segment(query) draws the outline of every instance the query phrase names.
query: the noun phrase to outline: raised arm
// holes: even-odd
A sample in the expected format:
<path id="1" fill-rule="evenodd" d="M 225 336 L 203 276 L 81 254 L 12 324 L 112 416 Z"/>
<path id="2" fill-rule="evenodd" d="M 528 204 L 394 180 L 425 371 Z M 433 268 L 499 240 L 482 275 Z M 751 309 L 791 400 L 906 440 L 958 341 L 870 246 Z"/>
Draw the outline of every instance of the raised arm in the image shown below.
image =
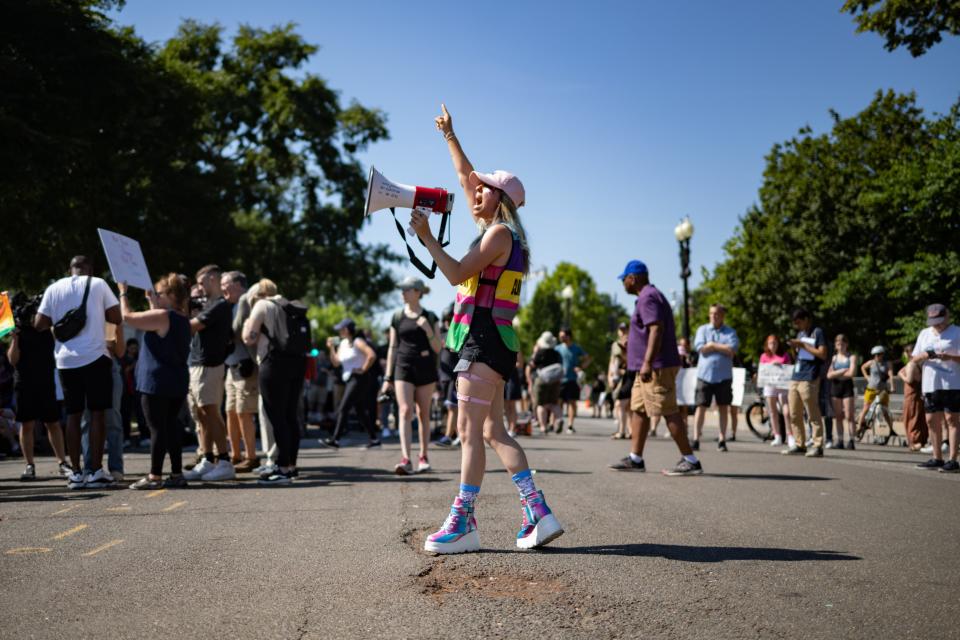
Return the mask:
<path id="1" fill-rule="evenodd" d="M 475 202 L 474 190 L 469 187 L 469 176 L 474 170 L 473 166 L 466 156 L 458 139 L 453 130 L 452 118 L 446 108 L 445 104 L 441 104 L 442 114 L 434 119 L 438 130 L 444 135 L 460 184 L 464 191 L 468 207 L 472 209 Z"/>
<path id="2" fill-rule="evenodd" d="M 161 337 L 165 336 L 169 328 L 169 317 L 167 311 L 161 308 L 156 308 L 156 303 L 153 292 L 148 292 L 147 296 L 151 307 L 149 311 L 137 312 L 133 311 L 128 299 L 128 285 L 123 282 L 118 283 L 120 305 L 119 306 L 122 317 L 121 320 L 133 328 L 145 331 L 153 331 L 158 333 Z M 121 336 L 118 326 L 117 333 L 117 341 L 122 343 Z"/>

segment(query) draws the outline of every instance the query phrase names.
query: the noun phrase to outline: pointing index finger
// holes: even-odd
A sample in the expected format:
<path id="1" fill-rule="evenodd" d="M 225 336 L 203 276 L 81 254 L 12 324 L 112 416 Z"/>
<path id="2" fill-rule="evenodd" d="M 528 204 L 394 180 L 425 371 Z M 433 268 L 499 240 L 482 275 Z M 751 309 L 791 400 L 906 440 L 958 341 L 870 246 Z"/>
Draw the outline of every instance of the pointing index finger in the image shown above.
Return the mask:
<path id="1" fill-rule="evenodd" d="M 441 103 L 441 107 L 443 114 L 448 116 L 449 114 L 446 107 L 444 103 Z"/>

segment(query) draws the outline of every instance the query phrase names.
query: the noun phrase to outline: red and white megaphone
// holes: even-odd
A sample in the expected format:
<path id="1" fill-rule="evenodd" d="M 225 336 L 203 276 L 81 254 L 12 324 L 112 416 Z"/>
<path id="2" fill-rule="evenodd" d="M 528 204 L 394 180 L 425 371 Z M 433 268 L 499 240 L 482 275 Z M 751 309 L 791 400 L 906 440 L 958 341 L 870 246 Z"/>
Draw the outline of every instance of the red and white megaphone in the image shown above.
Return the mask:
<path id="1" fill-rule="evenodd" d="M 368 189 L 366 199 L 364 216 L 368 216 L 375 211 L 399 207 L 440 214 L 451 213 L 453 206 L 454 194 L 439 188 L 429 188 L 392 182 L 371 166 L 368 177 Z M 414 231 L 408 228 L 407 233 L 412 236 Z"/>

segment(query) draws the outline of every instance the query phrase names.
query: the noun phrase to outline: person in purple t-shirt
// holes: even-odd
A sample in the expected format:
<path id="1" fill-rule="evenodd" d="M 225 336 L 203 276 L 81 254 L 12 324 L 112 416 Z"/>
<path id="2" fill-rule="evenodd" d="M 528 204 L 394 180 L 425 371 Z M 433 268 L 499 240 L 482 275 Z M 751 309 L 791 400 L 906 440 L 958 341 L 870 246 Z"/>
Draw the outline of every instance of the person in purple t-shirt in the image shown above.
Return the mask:
<path id="1" fill-rule="evenodd" d="M 665 419 L 669 430 L 683 457 L 672 470 L 664 470 L 663 474 L 674 476 L 702 474 L 702 467 L 692 450 L 687 437 L 686 427 L 676 401 L 676 379 L 681 363 L 677 347 L 675 328 L 672 309 L 663 294 L 650 283 L 647 267 L 641 260 L 631 260 L 619 277 L 627 293 L 637 295 L 635 310 L 631 317 L 627 347 L 627 369 L 636 373 L 630 401 L 632 438 L 630 455 L 611 466 L 612 469 L 628 471 L 646 471 L 642 455 L 646 438 L 651 425 L 657 423 L 662 415 Z"/>

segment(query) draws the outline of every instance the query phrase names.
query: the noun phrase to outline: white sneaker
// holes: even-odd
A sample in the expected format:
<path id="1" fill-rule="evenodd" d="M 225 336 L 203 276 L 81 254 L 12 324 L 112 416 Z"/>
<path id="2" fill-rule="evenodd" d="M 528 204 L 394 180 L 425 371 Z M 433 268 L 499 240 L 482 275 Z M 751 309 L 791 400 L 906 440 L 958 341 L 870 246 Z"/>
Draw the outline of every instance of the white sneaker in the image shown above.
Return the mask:
<path id="1" fill-rule="evenodd" d="M 931 444 L 927 444 L 929 445 L 925 445 L 919 450 L 921 453 L 928 454 L 932 454 L 933 450 L 933 445 Z"/>
<path id="2" fill-rule="evenodd" d="M 943 453 L 947 453 L 948 451 L 948 444 L 947 442 L 943 442 L 941 445 L 941 452 Z"/>
<path id="3" fill-rule="evenodd" d="M 73 473 L 73 470 L 71 466 L 65 462 L 59 464 L 58 469 L 61 476 L 68 480 Z"/>
<path id="4" fill-rule="evenodd" d="M 200 479 L 205 482 L 212 481 L 232 480 L 236 478 L 236 473 L 232 463 L 228 460 L 219 460 L 213 467 L 202 474 Z"/>
<path id="5" fill-rule="evenodd" d="M 200 480 L 203 474 L 208 472 L 214 468 L 215 464 L 205 458 L 192 469 L 184 472 L 183 476 L 185 480 L 192 481 Z"/>
<path id="6" fill-rule="evenodd" d="M 832 440 L 828 440 L 824 445 L 824 449 L 832 449 L 834 445 L 833 444 Z"/>
<path id="7" fill-rule="evenodd" d="M 279 467 L 273 463 L 267 462 L 258 467 L 252 471 L 253 474 L 258 476 L 266 474 L 272 475 L 279 470 Z"/>
<path id="8" fill-rule="evenodd" d="M 85 488 L 92 489 L 103 488 L 113 486 L 117 483 L 113 476 L 101 467 L 101 468 L 91 474 L 88 474 L 85 480 Z"/>
<path id="9" fill-rule="evenodd" d="M 512 431 L 508 431 L 507 433 L 510 438 L 516 438 L 516 432 Z"/>
<path id="10" fill-rule="evenodd" d="M 68 477 L 67 488 L 73 490 L 77 490 L 85 488 L 86 476 L 81 472 L 73 472 Z"/>
<path id="11" fill-rule="evenodd" d="M 783 445 L 783 441 L 779 436 L 775 436 L 775 438 L 771 441 L 770 446 L 778 447 Z"/>
<path id="12" fill-rule="evenodd" d="M 791 434 L 788 438 L 787 446 L 788 448 L 792 448 L 797 445 L 796 444 L 796 440 Z"/>

